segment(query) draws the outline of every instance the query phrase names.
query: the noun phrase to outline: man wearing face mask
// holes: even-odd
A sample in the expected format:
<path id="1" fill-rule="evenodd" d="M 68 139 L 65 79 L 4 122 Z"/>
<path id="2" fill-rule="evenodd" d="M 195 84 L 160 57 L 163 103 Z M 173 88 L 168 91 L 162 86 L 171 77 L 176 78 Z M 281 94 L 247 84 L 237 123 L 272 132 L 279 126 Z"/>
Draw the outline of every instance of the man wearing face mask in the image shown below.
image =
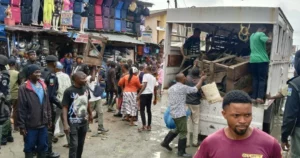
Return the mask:
<path id="1" fill-rule="evenodd" d="M 56 158 L 60 156 L 58 153 L 54 153 L 52 150 L 52 139 L 54 134 L 55 128 L 56 106 L 57 107 L 61 109 L 62 109 L 61 103 L 57 97 L 58 87 L 59 87 L 58 82 L 58 80 L 55 71 L 56 66 L 56 62 L 58 61 L 57 57 L 52 55 L 48 55 L 46 58 L 47 68 L 45 68 L 42 72 L 42 77 L 45 81 L 46 86 L 47 84 L 48 95 L 50 103 L 52 115 L 52 122 L 53 126 L 48 130 L 48 143 L 49 145 L 47 153 L 47 157 L 50 158 Z"/>

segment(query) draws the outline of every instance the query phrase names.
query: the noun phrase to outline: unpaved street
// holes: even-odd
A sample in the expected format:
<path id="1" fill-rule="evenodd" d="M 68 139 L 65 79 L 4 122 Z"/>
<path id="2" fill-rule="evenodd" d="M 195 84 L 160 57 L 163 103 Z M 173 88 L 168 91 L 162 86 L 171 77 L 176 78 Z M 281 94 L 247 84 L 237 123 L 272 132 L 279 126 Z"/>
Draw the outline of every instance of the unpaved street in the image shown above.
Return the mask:
<path id="1" fill-rule="evenodd" d="M 177 151 L 174 147 L 173 152 L 169 152 L 161 147 L 160 144 L 166 134 L 167 134 L 168 130 L 165 126 L 163 119 L 163 114 L 160 106 L 166 106 L 165 101 L 162 101 L 161 103 L 153 107 L 153 120 L 152 131 L 148 132 L 138 133 L 138 127 L 130 127 L 127 122 L 121 121 L 120 118 L 113 117 L 113 114 L 105 112 L 104 116 L 105 118 L 104 126 L 110 130 L 106 135 L 101 135 L 98 137 L 90 137 L 95 133 L 88 133 L 86 138 L 84 150 L 83 154 L 83 158 L 177 158 L 176 150 Z M 0 151 L 0 158 L 24 158 L 23 147 L 23 143 L 22 138 L 19 133 L 14 133 L 15 142 L 2 147 Z M 61 146 L 67 143 L 65 137 L 62 138 L 60 138 L 58 143 L 54 144 L 54 151 L 60 153 L 62 158 L 68 158 L 68 149 Z M 187 149 L 187 152 L 194 154 L 198 148 L 191 148 L 193 147 Z M 92 131 L 96 131 L 96 126 L 95 122 L 92 126 Z M 172 147 L 176 143 L 177 145 L 177 139 L 173 141 Z"/>

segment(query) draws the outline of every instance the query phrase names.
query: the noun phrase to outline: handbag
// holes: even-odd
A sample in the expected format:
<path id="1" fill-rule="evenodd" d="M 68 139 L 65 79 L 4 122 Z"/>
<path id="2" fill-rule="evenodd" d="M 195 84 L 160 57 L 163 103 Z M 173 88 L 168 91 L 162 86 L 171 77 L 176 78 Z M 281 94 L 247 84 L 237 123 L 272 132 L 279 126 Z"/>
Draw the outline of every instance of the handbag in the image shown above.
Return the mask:
<path id="1" fill-rule="evenodd" d="M 93 91 L 89 86 L 90 91 L 92 92 L 95 97 L 101 97 L 105 89 L 104 87 L 106 87 L 102 85 L 104 84 L 100 84 L 98 81 Z"/>

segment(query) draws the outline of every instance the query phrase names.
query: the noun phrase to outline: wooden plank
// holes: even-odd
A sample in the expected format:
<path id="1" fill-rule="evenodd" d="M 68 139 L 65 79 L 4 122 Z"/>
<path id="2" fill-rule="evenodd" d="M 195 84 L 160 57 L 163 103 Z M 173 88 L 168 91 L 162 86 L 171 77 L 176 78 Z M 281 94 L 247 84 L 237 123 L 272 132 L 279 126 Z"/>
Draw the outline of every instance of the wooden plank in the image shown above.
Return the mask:
<path id="1" fill-rule="evenodd" d="M 186 38 L 187 39 L 189 37 L 183 36 L 173 34 L 170 36 L 182 38 Z"/>
<path id="2" fill-rule="evenodd" d="M 249 74 L 249 62 L 242 62 L 244 63 L 240 63 L 236 65 L 230 66 L 227 72 L 227 78 L 235 81 L 248 74 Z"/>
<path id="3" fill-rule="evenodd" d="M 229 56 L 221 58 L 222 59 L 218 59 L 211 62 L 216 63 L 217 63 L 231 59 L 235 58 L 237 56 L 233 55 L 229 55 Z"/>
<path id="4" fill-rule="evenodd" d="M 243 90 L 247 92 L 248 93 L 250 92 L 252 88 L 252 84 L 248 84 L 248 83 L 252 83 L 252 80 L 251 75 L 247 75 L 243 77 L 236 81 L 226 78 L 226 92 L 228 92 L 232 90 Z"/>
<path id="5" fill-rule="evenodd" d="M 226 70 L 230 67 L 229 66 L 217 63 L 213 63 L 218 67 L 225 68 Z"/>
<path id="6" fill-rule="evenodd" d="M 214 81 L 217 83 L 222 83 L 223 78 L 226 76 L 227 72 L 218 72 L 220 73 L 215 73 L 214 77 Z"/>
<path id="7" fill-rule="evenodd" d="M 179 67 L 183 59 L 183 56 L 181 55 L 168 55 L 168 61 L 167 66 L 170 67 Z"/>
<path id="8" fill-rule="evenodd" d="M 90 56 L 89 54 L 91 50 L 96 49 L 97 51 L 97 49 L 92 42 L 92 40 L 95 38 L 91 36 L 89 36 L 89 38 L 88 42 L 85 46 L 84 53 L 84 59 L 85 63 L 87 63 L 89 65 L 97 66 L 101 66 L 102 64 L 104 52 L 106 44 L 104 43 L 105 41 L 98 44 L 101 46 L 101 51 L 100 51 L 98 56 L 97 57 L 95 56 Z"/>
<path id="9" fill-rule="evenodd" d="M 214 63 L 211 62 L 209 68 L 209 72 L 210 80 L 209 81 L 210 83 L 214 81 L 214 74 L 215 76 L 214 71 Z"/>

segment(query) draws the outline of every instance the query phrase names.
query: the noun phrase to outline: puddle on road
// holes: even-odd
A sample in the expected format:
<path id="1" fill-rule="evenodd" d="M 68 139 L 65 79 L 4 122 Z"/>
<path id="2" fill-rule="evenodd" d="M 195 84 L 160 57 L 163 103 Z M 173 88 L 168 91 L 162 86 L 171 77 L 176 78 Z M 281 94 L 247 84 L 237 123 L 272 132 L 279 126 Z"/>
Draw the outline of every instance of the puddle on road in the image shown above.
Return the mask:
<path id="1" fill-rule="evenodd" d="M 161 156 L 161 152 L 156 152 L 154 153 L 152 158 L 161 158 L 160 154 Z"/>

